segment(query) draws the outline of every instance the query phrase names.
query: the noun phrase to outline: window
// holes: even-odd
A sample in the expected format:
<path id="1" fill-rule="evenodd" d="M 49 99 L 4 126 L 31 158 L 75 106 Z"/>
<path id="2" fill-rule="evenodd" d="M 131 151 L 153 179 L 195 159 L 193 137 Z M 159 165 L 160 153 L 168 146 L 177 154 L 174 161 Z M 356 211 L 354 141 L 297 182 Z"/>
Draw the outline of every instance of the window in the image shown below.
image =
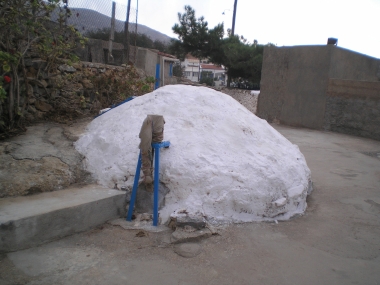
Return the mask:
<path id="1" fill-rule="evenodd" d="M 193 77 L 198 77 L 198 72 L 193 72 Z"/>
<path id="2" fill-rule="evenodd" d="M 191 72 L 189 71 L 185 71 L 184 74 L 186 77 L 190 77 L 191 76 Z"/>

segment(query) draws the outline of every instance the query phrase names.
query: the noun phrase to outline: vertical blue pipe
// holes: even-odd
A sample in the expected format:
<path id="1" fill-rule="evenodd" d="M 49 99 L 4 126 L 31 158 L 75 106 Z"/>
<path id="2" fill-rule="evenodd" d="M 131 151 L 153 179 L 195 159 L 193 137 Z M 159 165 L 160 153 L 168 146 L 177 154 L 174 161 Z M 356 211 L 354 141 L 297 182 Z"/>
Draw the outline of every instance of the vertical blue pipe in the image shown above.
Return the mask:
<path id="1" fill-rule="evenodd" d="M 141 160 L 141 150 L 138 157 L 138 161 L 135 175 L 133 189 L 131 195 L 131 197 L 128 212 L 127 219 L 125 220 L 130 221 L 131 221 L 136 197 L 138 185 L 139 178 L 140 178 Z"/>
<path id="2" fill-rule="evenodd" d="M 156 64 L 156 68 L 155 83 L 155 88 L 153 89 L 158 89 L 160 85 L 160 64 Z"/>
<path id="3" fill-rule="evenodd" d="M 159 159 L 160 147 L 158 146 L 159 147 L 155 147 L 155 156 L 154 161 L 155 159 L 154 178 L 154 196 L 153 215 L 153 226 L 157 226 L 158 224 L 158 202 L 159 188 Z"/>
<path id="4" fill-rule="evenodd" d="M 173 75 L 173 63 L 170 63 L 169 68 L 169 77 L 172 77 Z"/>

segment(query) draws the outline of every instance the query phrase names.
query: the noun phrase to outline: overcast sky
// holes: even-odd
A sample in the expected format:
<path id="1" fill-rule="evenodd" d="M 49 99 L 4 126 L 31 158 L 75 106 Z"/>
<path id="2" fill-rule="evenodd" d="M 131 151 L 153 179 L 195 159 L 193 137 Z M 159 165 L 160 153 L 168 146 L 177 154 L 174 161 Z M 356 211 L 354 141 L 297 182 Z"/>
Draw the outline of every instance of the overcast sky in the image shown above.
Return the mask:
<path id="1" fill-rule="evenodd" d="M 275 0 L 238 0 L 235 28 L 235 34 L 242 35 L 252 43 L 255 38 L 261 45 L 270 42 L 279 46 L 306 45 L 325 45 L 329 37 L 338 38 L 338 46 L 375 57 L 380 59 L 380 0 Z M 131 0 L 132 14 L 136 9 L 138 1 L 138 23 L 150 27 L 171 37 L 177 37 L 172 32 L 172 26 L 178 22 L 178 12 L 183 13 L 185 4 L 195 9 L 197 17 L 203 16 L 211 28 L 220 23 L 224 22 L 225 29 L 232 27 L 232 20 L 234 0 L 135 0 Z M 69 0 L 70 6 L 79 2 L 96 4 L 96 0 L 89 1 L 83 0 Z M 130 22 L 136 22 L 135 14 L 131 15 Z M 128 1 L 116 0 L 117 3 L 121 3 L 126 6 Z M 101 0 L 102 6 L 106 5 L 109 0 Z M 125 8 L 119 5 L 119 9 Z"/>

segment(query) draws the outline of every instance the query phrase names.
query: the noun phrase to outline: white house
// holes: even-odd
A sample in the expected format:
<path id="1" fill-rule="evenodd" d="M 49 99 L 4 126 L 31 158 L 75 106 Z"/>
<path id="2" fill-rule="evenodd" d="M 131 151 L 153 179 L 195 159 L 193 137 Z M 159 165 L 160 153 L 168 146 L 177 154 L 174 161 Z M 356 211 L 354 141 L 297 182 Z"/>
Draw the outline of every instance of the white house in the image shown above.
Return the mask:
<path id="1" fill-rule="evenodd" d="M 195 57 L 190 54 L 187 54 L 184 61 L 180 64 L 184 67 L 184 77 L 192 81 L 197 82 L 200 80 L 201 75 L 202 71 L 209 72 L 209 77 L 210 75 L 214 78 L 215 86 L 221 86 L 225 85 L 226 81 L 226 73 L 224 67 L 215 65 L 207 61 L 209 60 L 204 60 L 200 61 L 199 59 Z"/>
<path id="2" fill-rule="evenodd" d="M 220 66 L 212 64 L 201 64 L 201 72 L 202 76 L 205 76 L 212 77 L 216 86 L 225 86 L 226 84 L 226 76 L 227 78 L 226 72 L 223 66 Z M 207 75 L 205 75 L 205 72 L 207 72 Z"/>
<path id="3" fill-rule="evenodd" d="M 185 58 L 184 62 L 181 63 L 182 66 L 184 66 L 184 77 L 192 81 L 197 82 L 199 81 L 200 63 L 199 59 L 195 57 L 190 54 L 187 54 Z"/>

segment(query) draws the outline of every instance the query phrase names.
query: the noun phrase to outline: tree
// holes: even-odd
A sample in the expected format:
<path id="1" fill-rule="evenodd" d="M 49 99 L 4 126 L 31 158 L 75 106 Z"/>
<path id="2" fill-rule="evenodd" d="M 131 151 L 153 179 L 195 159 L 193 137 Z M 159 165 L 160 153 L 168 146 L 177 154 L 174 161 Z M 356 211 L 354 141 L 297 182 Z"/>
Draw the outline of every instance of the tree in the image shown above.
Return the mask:
<path id="1" fill-rule="evenodd" d="M 214 74 L 210 71 L 202 71 L 201 73 L 201 77 L 199 82 L 202 84 L 204 83 L 208 86 L 213 86 L 215 85 L 213 75 Z"/>
<path id="2" fill-rule="evenodd" d="M 228 29 L 228 37 L 224 38 L 224 29 L 223 24 L 219 24 L 212 29 L 208 29 L 208 24 L 203 17 L 196 19 L 195 12 L 190 6 L 185 6 L 185 14 L 178 13 L 178 18 L 179 22 L 172 27 L 174 33 L 178 35 L 178 39 L 171 42 L 170 51 L 183 61 L 185 55 L 189 53 L 200 59 L 208 58 L 212 62 L 226 67 L 229 78 L 247 81 L 253 84 L 259 84 L 261 77 L 261 71 L 264 46 L 258 44 L 256 39 L 252 45 L 247 39 L 242 36 L 237 35 L 233 35 L 232 31 Z"/>
<path id="3" fill-rule="evenodd" d="M 184 75 L 184 67 L 182 67 L 180 62 L 176 62 L 175 64 L 174 62 L 173 69 L 173 74 L 174 76 L 182 78 Z"/>
<path id="4" fill-rule="evenodd" d="M 179 59 L 183 59 L 189 53 L 198 58 L 201 59 L 209 57 L 211 52 L 215 50 L 223 37 L 224 33 L 224 28 L 223 24 L 219 24 L 213 29 L 209 30 L 207 21 L 204 20 L 204 17 L 196 18 L 194 9 L 190 6 L 185 6 L 185 14 L 178 13 L 179 25 L 177 22 L 172 28 L 173 32 L 178 35 L 178 39 L 173 41 L 171 49 Z"/>
<path id="5" fill-rule="evenodd" d="M 59 57 L 74 60 L 78 59 L 70 52 L 79 44 L 85 44 L 85 39 L 72 27 L 64 26 L 65 18 L 71 12 L 64 4 L 66 0 L 1 0 L 0 5 L 0 76 L 2 80 L 0 80 L 0 130 L 4 132 L 11 129 L 16 123 L 21 121 L 27 104 L 29 94 L 28 89 L 28 79 L 26 70 L 25 61 L 32 54 L 37 55 L 47 63 L 42 72 L 48 73 Z M 59 12 L 57 24 L 50 21 L 52 12 L 58 9 Z"/>
<path id="6" fill-rule="evenodd" d="M 241 37 L 235 35 L 224 39 L 217 53 L 213 54 L 210 59 L 216 63 L 222 64 L 228 69 L 228 76 L 232 79 L 243 78 L 243 79 L 253 83 L 259 83 L 261 78 L 262 57 L 264 45 L 250 44 Z"/>

